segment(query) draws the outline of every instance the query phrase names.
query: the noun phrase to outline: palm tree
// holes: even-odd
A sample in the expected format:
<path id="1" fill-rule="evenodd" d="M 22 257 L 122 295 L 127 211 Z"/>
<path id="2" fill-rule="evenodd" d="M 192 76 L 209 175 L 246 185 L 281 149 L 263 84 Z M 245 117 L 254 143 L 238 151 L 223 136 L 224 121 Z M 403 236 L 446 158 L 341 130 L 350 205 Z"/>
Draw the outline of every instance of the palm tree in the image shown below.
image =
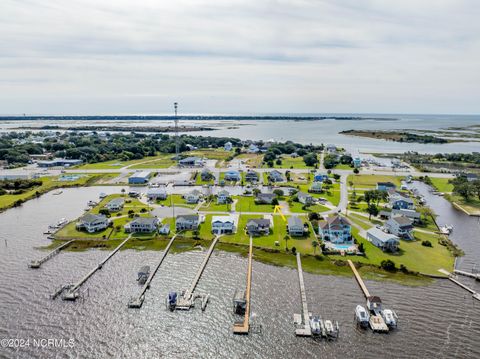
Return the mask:
<path id="1" fill-rule="evenodd" d="M 290 250 L 288 248 L 288 240 L 290 239 L 288 235 L 286 235 L 285 234 L 284 239 L 286 243 L 286 251 Z"/>
<path id="2" fill-rule="evenodd" d="M 317 247 L 319 246 L 319 242 L 317 240 L 313 240 L 312 243 L 313 248 L 314 252 L 314 256 L 315 255 Z"/>

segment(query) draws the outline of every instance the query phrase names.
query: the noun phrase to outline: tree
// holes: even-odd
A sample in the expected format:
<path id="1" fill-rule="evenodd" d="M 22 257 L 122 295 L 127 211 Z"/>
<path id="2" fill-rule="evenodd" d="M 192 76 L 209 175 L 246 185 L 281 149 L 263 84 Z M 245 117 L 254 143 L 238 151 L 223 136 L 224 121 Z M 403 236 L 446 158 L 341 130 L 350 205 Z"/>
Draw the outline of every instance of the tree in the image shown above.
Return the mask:
<path id="1" fill-rule="evenodd" d="M 358 251 L 362 253 L 366 253 L 365 252 L 364 244 L 362 243 L 360 243 L 358 247 Z"/>
<path id="2" fill-rule="evenodd" d="M 278 196 L 282 197 L 283 195 L 284 197 L 284 193 L 282 189 L 276 189 L 272 192 Z"/>
<path id="3" fill-rule="evenodd" d="M 292 247 L 292 254 L 295 255 L 296 255 L 296 247 L 294 247 L 296 246 Z"/>
<path id="4" fill-rule="evenodd" d="M 318 164 L 318 159 L 316 154 L 314 153 L 309 153 L 304 156 L 303 157 L 304 163 L 305 161 L 306 166 L 314 166 L 317 162 Z"/>
<path id="5" fill-rule="evenodd" d="M 278 166 L 282 165 L 282 161 L 279 157 L 275 162 L 277 166 L 278 164 Z"/>
<path id="6" fill-rule="evenodd" d="M 380 265 L 382 269 L 393 272 L 396 271 L 396 266 L 394 262 L 392 260 L 388 259 L 386 260 L 382 260 Z"/>
<path id="7" fill-rule="evenodd" d="M 354 168 L 353 171 L 354 174 L 359 174 L 359 169 L 358 168 Z"/>
<path id="8" fill-rule="evenodd" d="M 317 247 L 319 246 L 319 242 L 317 240 L 313 240 L 312 242 L 312 246 L 314 251 L 314 255 L 315 255 Z"/>
<path id="9" fill-rule="evenodd" d="M 271 204 L 275 206 L 279 204 L 279 202 L 277 198 L 275 198 L 273 199 Z"/>
<path id="10" fill-rule="evenodd" d="M 369 204 L 367 208 L 367 212 L 369 213 L 369 220 L 371 220 L 371 216 L 377 216 L 379 212 L 379 211 L 378 207 L 374 204 Z"/>

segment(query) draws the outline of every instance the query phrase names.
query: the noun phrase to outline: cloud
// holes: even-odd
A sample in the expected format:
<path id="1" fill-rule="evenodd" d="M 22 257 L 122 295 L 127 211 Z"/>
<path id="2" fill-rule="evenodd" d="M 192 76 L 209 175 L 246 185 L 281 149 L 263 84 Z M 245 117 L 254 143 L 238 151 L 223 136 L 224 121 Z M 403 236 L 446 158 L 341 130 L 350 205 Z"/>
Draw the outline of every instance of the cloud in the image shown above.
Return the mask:
<path id="1" fill-rule="evenodd" d="M 147 0 L 112 0 L 106 1 L 82 0 L 3 0 L 0 8 L 0 113 L 144 113 L 169 111 L 172 99 L 182 99 L 186 110 L 194 113 L 297 112 L 478 112 L 480 41 L 480 4 L 473 0 L 384 1 L 380 0 L 219 0 L 179 0 L 174 2 Z"/>

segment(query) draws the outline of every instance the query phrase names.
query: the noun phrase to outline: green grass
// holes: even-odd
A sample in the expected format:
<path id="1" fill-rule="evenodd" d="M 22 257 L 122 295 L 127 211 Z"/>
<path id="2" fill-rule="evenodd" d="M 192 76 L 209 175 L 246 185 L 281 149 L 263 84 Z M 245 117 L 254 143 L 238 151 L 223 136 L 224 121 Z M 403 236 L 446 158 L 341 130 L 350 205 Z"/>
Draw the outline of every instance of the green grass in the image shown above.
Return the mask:
<path id="1" fill-rule="evenodd" d="M 340 164 L 340 163 L 335 166 L 335 169 L 344 170 L 352 170 L 352 172 L 354 168 L 352 167 L 348 164 Z"/>
<path id="2" fill-rule="evenodd" d="M 453 184 L 449 183 L 448 183 L 450 179 L 446 178 L 439 178 L 429 177 L 431 181 L 433 186 L 437 191 L 447 193 L 451 193 L 453 190 Z"/>
<path id="3" fill-rule="evenodd" d="M 184 198 L 182 198 L 182 195 L 178 194 L 172 194 L 174 195 L 170 195 L 164 200 L 157 200 L 156 203 L 158 204 L 162 204 L 166 206 L 171 206 L 172 203 L 177 206 L 179 206 L 189 208 L 195 208 L 197 204 L 188 204 Z"/>
<path id="4" fill-rule="evenodd" d="M 139 168 L 163 168 L 171 166 L 175 162 L 170 159 L 173 155 L 171 154 L 160 154 L 156 156 L 151 156 L 140 159 L 131 160 L 127 161 L 123 161 L 119 159 L 109 161 L 94 163 L 89 163 L 78 167 L 77 169 L 118 169 L 122 168 L 126 166 L 132 166 L 132 169 Z M 139 164 L 143 162 L 149 162 L 142 165 Z M 167 163 L 171 163 L 168 166 Z"/>
<path id="5" fill-rule="evenodd" d="M 303 208 L 302 210 L 303 204 L 299 202 L 292 201 L 289 205 L 290 211 L 293 213 L 298 213 L 319 212 L 324 212 L 330 210 L 328 207 L 318 204 L 310 206 L 305 210 Z"/>
<path id="6" fill-rule="evenodd" d="M 357 188 L 372 188 L 372 189 L 376 188 L 377 182 L 391 182 L 398 186 L 402 185 L 401 184 L 401 179 L 402 181 L 403 177 L 399 176 L 375 175 L 349 175 L 347 181 L 347 183 L 353 182 L 353 185 Z"/>
<path id="7" fill-rule="evenodd" d="M 238 200 L 238 201 L 236 205 L 236 211 L 239 212 L 266 212 L 273 213 L 274 207 L 273 205 L 267 204 L 255 204 L 255 197 L 238 196 L 234 198 Z"/>
<path id="8" fill-rule="evenodd" d="M 226 151 L 223 149 L 220 148 L 216 149 L 200 149 L 183 153 L 181 154 L 187 156 L 204 157 L 210 159 L 222 161 L 224 161 L 228 158 L 233 154 L 233 151 Z"/>
<path id="9" fill-rule="evenodd" d="M 293 158 L 288 155 L 282 155 L 280 158 L 282 162 L 282 164 L 281 165 L 277 165 L 274 160 L 274 168 L 278 168 L 289 169 L 291 168 L 296 169 L 313 169 L 316 167 L 312 166 L 307 166 L 304 161 L 302 157 L 299 157 Z"/>
<path id="10" fill-rule="evenodd" d="M 215 199 L 209 203 L 204 203 L 199 209 L 199 211 L 214 212 L 228 212 L 233 208 L 233 204 L 228 205 L 226 204 L 217 204 L 216 199 Z"/>
<path id="11" fill-rule="evenodd" d="M 132 169 L 151 169 L 168 168 L 176 164 L 174 160 L 172 160 L 172 154 L 165 154 L 167 155 L 157 156 L 158 159 L 152 160 L 151 159 L 147 160 L 148 162 L 142 164 L 142 163 L 137 164 L 130 167 Z"/>

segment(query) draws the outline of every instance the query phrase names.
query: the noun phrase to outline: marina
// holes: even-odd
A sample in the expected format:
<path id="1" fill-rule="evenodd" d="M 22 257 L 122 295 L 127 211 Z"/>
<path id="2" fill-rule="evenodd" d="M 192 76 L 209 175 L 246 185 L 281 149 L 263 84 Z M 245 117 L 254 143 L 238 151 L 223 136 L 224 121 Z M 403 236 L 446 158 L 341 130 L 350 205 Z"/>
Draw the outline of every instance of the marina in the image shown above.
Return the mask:
<path id="1" fill-rule="evenodd" d="M 45 256 L 39 260 L 33 260 L 28 264 L 29 268 L 36 269 L 40 268 L 42 264 L 46 262 L 55 256 L 60 253 L 60 251 L 64 249 L 76 240 L 71 240 L 62 244 L 50 252 Z"/>
<path id="2" fill-rule="evenodd" d="M 249 250 L 248 260 L 247 267 L 247 272 L 246 289 L 241 299 L 240 297 L 242 310 L 244 315 L 243 321 L 238 323 L 234 323 L 233 330 L 233 334 L 248 334 L 250 325 L 250 308 L 251 304 L 250 301 L 251 291 L 252 271 L 253 249 L 253 240 L 250 235 Z M 234 302 L 234 307 L 238 307 L 238 304 Z M 235 295 L 234 301 L 237 297 Z"/>
<path id="3" fill-rule="evenodd" d="M 106 257 L 94 268 L 75 284 L 71 285 L 64 286 L 62 291 L 57 290 L 52 297 L 54 299 L 62 293 L 62 300 L 75 301 L 79 296 L 78 291 L 83 284 L 92 276 L 99 270 L 101 270 L 107 261 L 111 259 L 126 243 L 130 240 L 131 236 L 129 236 L 117 247 Z"/>
<path id="4" fill-rule="evenodd" d="M 163 252 L 161 257 L 154 269 L 149 275 L 144 284 L 138 296 L 130 300 L 128 304 L 128 308 L 140 308 L 144 302 L 145 296 L 146 291 L 150 288 L 151 283 L 156 274 L 160 268 L 172 245 L 175 239 L 178 234 L 171 238 L 167 246 Z"/>

